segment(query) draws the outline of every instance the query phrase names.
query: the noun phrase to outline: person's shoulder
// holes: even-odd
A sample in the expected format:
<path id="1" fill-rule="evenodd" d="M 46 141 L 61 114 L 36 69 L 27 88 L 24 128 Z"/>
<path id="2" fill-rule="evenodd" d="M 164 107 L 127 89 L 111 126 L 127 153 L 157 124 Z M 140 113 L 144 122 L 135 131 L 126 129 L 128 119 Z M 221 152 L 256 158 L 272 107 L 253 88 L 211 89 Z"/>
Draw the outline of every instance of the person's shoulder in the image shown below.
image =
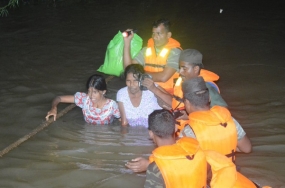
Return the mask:
<path id="1" fill-rule="evenodd" d="M 75 97 L 80 98 L 84 98 L 88 95 L 86 93 L 82 92 L 76 92 L 74 95 Z"/>
<path id="2" fill-rule="evenodd" d="M 172 47 L 171 52 L 177 54 L 179 54 L 183 51 L 179 48 L 173 48 Z"/>
<path id="3" fill-rule="evenodd" d="M 139 57 L 144 55 L 147 49 L 147 47 L 143 47 L 135 57 L 134 59 L 138 58 Z"/>
<path id="4" fill-rule="evenodd" d="M 210 97 L 211 99 L 211 107 L 216 105 L 219 106 L 227 107 L 228 106 L 227 104 L 220 94 L 217 90 L 217 89 L 212 86 L 214 85 L 212 85 L 207 82 L 206 83 L 206 87 L 208 88 Z"/>
<path id="5" fill-rule="evenodd" d="M 179 58 L 182 51 L 180 50 L 182 49 L 176 48 L 172 48 L 170 51 L 168 58 L 177 59 Z"/>
<path id="6" fill-rule="evenodd" d="M 117 96 L 117 99 L 115 100 L 122 102 L 121 100 L 127 99 L 126 98 L 127 95 L 128 97 L 127 92 L 127 87 L 122 87 L 124 88 L 119 89 L 116 96 Z"/>
<path id="7" fill-rule="evenodd" d="M 206 86 L 211 94 L 214 93 L 212 94 L 220 95 L 220 94 L 214 86 L 208 82 L 205 82 Z"/>
<path id="8" fill-rule="evenodd" d="M 128 86 L 124 87 L 118 90 L 118 93 L 122 93 L 127 91 L 127 87 Z"/>
<path id="9" fill-rule="evenodd" d="M 107 99 L 106 103 L 110 103 L 111 104 L 116 103 L 113 99 L 107 98 Z"/>
<path id="10" fill-rule="evenodd" d="M 215 105 L 211 107 L 211 110 L 217 110 L 226 112 L 230 112 L 229 109 L 223 106 L 217 105 Z"/>
<path id="11" fill-rule="evenodd" d="M 113 106 L 118 104 L 117 103 L 115 100 L 111 99 L 108 98 L 107 100 L 107 104 L 108 103 Z"/>
<path id="12" fill-rule="evenodd" d="M 216 87 L 212 82 L 206 81 L 205 84 L 206 82 L 206 86 L 207 88 L 212 90 L 213 88 L 216 92 L 216 93 L 220 95 L 217 85 Z"/>
<path id="13" fill-rule="evenodd" d="M 143 47 L 141 50 L 141 52 L 145 52 L 147 49 L 147 47 Z"/>

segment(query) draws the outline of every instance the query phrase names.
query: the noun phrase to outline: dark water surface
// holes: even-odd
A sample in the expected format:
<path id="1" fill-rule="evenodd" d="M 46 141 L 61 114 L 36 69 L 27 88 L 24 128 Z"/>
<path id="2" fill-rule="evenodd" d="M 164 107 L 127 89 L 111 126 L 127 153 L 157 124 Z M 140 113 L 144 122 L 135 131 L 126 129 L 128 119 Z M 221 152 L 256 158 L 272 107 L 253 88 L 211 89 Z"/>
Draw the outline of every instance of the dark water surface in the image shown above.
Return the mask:
<path id="1" fill-rule="evenodd" d="M 173 24 L 173 37 L 180 41 L 183 48 L 195 48 L 203 53 L 205 67 L 220 75 L 219 85 L 223 96 L 228 103 L 233 116 L 241 123 L 253 143 L 253 152 L 249 154 L 238 154 L 237 161 L 243 174 L 262 185 L 270 185 L 275 188 L 284 187 L 285 181 L 285 96 L 284 33 L 284 17 L 281 0 L 271 3 L 256 1 L 256 4 L 243 1 L 216 1 L 212 2 L 202 1 L 175 1 L 170 3 L 148 0 L 142 2 L 105 0 L 101 2 L 97 0 L 89 4 L 60 2 L 56 7 L 41 5 L 30 5 L 14 11 L 10 11 L 9 17 L 0 18 L 0 146 L 1 150 L 31 131 L 42 123 L 54 97 L 58 95 L 73 94 L 77 91 L 85 91 L 85 83 L 88 77 L 94 73 L 104 61 L 106 48 L 109 42 L 118 31 L 128 28 L 137 28 L 145 44 L 151 33 L 151 25 L 154 20 L 163 17 L 169 18 Z M 128 133 L 123 134 L 118 121 L 108 126 L 92 126 L 85 123 L 80 108 L 74 108 L 48 127 L 16 148 L 0 158 L 0 187 L 143 187 L 145 174 L 134 174 L 123 165 L 132 158 L 140 156 L 147 157 L 154 147 L 148 136 L 148 132 L 142 128 L 130 128 Z M 115 90 L 125 85 L 116 77 L 110 84 L 109 97 L 114 98 Z M 59 111 L 68 105 L 59 105 Z"/>

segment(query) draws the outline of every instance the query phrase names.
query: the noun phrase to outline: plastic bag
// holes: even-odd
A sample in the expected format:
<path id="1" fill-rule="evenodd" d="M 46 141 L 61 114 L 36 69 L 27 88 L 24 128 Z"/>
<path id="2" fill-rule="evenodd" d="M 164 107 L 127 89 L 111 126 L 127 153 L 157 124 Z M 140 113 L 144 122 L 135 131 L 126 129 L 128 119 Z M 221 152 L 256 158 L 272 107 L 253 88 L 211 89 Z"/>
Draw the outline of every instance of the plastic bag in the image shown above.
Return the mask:
<path id="1" fill-rule="evenodd" d="M 97 71 L 102 72 L 106 74 L 112 75 L 119 76 L 123 73 L 124 70 L 123 65 L 123 56 L 124 40 L 121 32 L 119 31 L 109 43 L 106 51 L 104 63 L 105 64 L 101 65 Z M 143 42 L 142 38 L 137 35 L 138 34 L 134 34 L 134 36 L 131 42 L 131 58 L 134 58 L 138 53 L 141 50 Z"/>

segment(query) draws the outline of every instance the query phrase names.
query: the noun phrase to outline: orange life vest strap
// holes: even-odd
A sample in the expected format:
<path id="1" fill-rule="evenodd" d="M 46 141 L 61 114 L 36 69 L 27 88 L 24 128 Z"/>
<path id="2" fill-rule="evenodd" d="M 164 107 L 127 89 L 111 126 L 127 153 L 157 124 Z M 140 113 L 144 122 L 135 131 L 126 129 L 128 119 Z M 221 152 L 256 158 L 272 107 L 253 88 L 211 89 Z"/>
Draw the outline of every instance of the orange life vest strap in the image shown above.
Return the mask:
<path id="1" fill-rule="evenodd" d="M 233 163 L 235 163 L 235 152 L 233 149 L 232 152 L 228 154 L 225 155 L 226 157 L 231 158 Z"/>

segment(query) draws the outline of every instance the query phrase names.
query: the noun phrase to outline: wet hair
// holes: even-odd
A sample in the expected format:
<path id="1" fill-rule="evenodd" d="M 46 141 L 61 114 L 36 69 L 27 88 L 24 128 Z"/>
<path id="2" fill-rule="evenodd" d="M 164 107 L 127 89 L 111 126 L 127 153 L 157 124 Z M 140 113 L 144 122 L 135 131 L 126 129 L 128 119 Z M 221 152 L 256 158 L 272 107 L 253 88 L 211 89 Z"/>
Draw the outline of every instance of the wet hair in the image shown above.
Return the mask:
<path id="1" fill-rule="evenodd" d="M 183 97 L 188 100 L 191 104 L 197 107 L 205 107 L 209 105 L 209 91 L 202 77 L 197 77 L 189 80 L 184 81 L 182 85 Z"/>
<path id="2" fill-rule="evenodd" d="M 167 19 L 161 18 L 163 19 L 156 20 L 153 24 L 153 28 L 157 28 L 160 24 L 164 24 L 163 25 L 167 31 L 167 32 L 171 32 L 171 28 L 170 30 L 171 26 L 171 24 L 169 20 Z"/>
<path id="3" fill-rule="evenodd" d="M 151 113 L 148 118 L 148 130 L 152 131 L 155 135 L 161 138 L 167 138 L 172 137 L 175 131 L 175 120 L 171 112 L 167 110 L 163 109 L 159 110 L 156 110 Z"/>
<path id="4" fill-rule="evenodd" d="M 128 65 L 125 69 L 124 76 L 126 80 L 128 74 L 131 73 L 133 73 L 134 78 L 138 79 L 140 76 L 140 75 L 145 73 L 143 66 L 139 64 L 132 64 Z"/>
<path id="5" fill-rule="evenodd" d="M 108 90 L 107 89 L 107 85 L 105 79 L 102 75 L 95 74 L 91 76 L 90 76 L 87 82 L 86 87 L 87 85 L 87 89 L 88 91 L 89 87 L 92 87 L 100 91 Z"/>

